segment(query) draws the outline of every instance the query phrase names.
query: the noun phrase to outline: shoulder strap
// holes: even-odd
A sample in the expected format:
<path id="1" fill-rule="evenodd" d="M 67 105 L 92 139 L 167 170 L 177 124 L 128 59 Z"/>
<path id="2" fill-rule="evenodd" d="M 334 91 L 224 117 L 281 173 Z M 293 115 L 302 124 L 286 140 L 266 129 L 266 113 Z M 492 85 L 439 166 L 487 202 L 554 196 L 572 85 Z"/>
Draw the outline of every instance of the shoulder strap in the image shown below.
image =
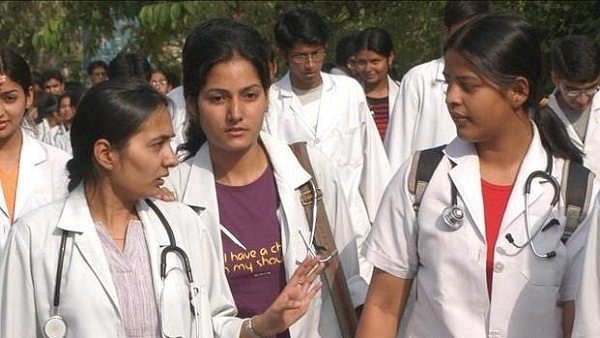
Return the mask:
<path id="1" fill-rule="evenodd" d="M 432 176 L 444 155 L 443 150 L 447 145 L 443 145 L 419 151 L 416 151 L 413 157 L 408 178 L 408 191 L 415 196 L 415 201 L 413 205 L 413 208 L 417 214 L 425 190 Z"/>
<path id="2" fill-rule="evenodd" d="M 566 242 L 586 216 L 590 201 L 592 192 L 592 188 L 594 177 L 594 173 L 581 164 L 566 160 L 563 169 L 563 173 L 561 185 L 561 194 L 565 202 L 565 209 L 566 223 L 564 232 L 561 241 Z"/>
<path id="3" fill-rule="evenodd" d="M 322 274 L 332 298 L 334 308 L 342 334 L 343 338 L 350 338 L 354 337 L 357 327 L 357 319 L 351 299 L 345 275 L 341 263 L 326 212 L 321 194 L 319 194 L 320 189 L 317 189 L 316 197 L 317 201 L 316 226 L 314 237 L 314 245 L 317 250 L 325 250 L 333 256 L 328 260 L 327 265 Z M 311 180 L 314 186 L 318 187 L 316 180 L 307 150 L 305 142 L 298 142 L 289 145 L 302 167 L 312 176 Z M 304 206 L 308 222 L 311 225 L 313 217 L 313 193 L 309 183 L 306 183 L 299 188 L 301 193 L 301 202 Z"/>

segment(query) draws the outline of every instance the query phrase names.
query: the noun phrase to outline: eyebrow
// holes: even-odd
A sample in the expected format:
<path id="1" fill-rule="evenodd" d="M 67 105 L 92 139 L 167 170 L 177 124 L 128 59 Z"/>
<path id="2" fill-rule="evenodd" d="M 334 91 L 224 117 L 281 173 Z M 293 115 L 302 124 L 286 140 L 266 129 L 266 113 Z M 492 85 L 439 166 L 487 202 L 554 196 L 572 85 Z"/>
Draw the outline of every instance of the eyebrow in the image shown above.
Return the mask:
<path id="1" fill-rule="evenodd" d="M 4 92 L 0 92 L 0 95 L 3 95 L 15 93 L 15 92 L 18 93 L 18 90 L 16 89 L 12 89 Z"/>

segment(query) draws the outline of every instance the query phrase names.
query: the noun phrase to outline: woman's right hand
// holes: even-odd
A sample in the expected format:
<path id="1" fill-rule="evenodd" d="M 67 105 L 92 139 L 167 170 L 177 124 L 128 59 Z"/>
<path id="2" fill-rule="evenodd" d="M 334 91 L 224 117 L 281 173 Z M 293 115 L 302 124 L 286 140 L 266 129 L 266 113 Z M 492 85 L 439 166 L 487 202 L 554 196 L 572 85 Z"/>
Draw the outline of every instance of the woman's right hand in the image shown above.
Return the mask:
<path id="1" fill-rule="evenodd" d="M 307 257 L 303 262 L 296 270 L 288 282 L 286 286 L 267 310 L 262 314 L 252 318 L 252 325 L 255 332 L 264 337 L 273 335 L 282 332 L 288 328 L 307 312 L 309 304 L 321 288 L 322 284 L 320 280 L 316 280 L 321 272 L 324 268 L 325 264 L 320 262 L 320 256 L 315 257 Z"/>

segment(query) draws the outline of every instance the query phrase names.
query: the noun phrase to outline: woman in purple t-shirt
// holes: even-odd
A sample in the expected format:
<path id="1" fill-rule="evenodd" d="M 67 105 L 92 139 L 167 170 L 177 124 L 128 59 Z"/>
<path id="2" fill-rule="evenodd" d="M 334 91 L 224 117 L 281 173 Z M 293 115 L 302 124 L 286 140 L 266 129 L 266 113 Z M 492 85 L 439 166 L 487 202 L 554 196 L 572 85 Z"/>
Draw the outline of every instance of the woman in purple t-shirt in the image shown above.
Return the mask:
<path id="1" fill-rule="evenodd" d="M 254 29 L 230 20 L 216 19 L 202 24 L 189 35 L 183 48 L 184 93 L 187 104 L 188 129 L 182 149 L 185 161 L 171 171 L 167 184 L 176 194 L 181 201 L 195 209 L 218 213 L 221 229 L 212 229 L 232 293 L 241 318 L 248 318 L 244 323 L 244 331 L 251 337 L 332 338 L 341 337 L 340 331 L 329 292 L 321 289 L 320 280 L 313 283 L 298 273 L 300 264 L 311 253 L 311 228 L 306 218 L 298 189 L 310 179 L 286 143 L 260 132 L 267 105 L 267 93 L 270 83 L 268 60 L 268 45 Z M 359 275 L 357 251 L 355 244 L 356 235 L 350 227 L 347 205 L 334 169 L 323 155 L 313 148 L 308 149 L 317 181 L 324 194 L 325 205 L 351 295 L 356 306 L 362 304 L 367 285 Z M 299 284 L 307 292 L 302 309 L 277 310 L 274 306 Z M 267 320 L 275 312 L 282 321 L 276 324 Z"/>

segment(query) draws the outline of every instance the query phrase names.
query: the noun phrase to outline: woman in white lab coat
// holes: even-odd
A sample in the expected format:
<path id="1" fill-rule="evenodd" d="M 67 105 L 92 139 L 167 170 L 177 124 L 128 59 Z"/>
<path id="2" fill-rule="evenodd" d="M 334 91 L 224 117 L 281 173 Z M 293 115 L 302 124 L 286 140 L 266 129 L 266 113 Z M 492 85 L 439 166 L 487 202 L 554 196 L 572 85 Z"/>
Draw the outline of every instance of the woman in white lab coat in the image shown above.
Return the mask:
<path id="1" fill-rule="evenodd" d="M 377 27 L 371 27 L 363 30 L 356 36 L 356 49 L 355 53 L 356 65 L 356 71 L 363 85 L 367 101 L 382 140 L 385 138 L 389 120 L 396 111 L 395 103 L 399 92 L 399 85 L 390 75 L 395 75 L 393 72 L 393 64 L 395 56 L 391 37 L 385 29 Z"/>
<path id="2" fill-rule="evenodd" d="M 431 178 L 416 215 L 413 206 L 416 198 L 407 190 L 411 160 L 404 163 L 386 190 L 375 224 L 365 244 L 366 257 L 376 267 L 359 326 L 357 337 L 395 337 L 413 279 L 416 284 L 416 301 L 407 326 L 406 337 L 569 337 L 572 328 L 575 292 L 580 275 L 582 252 L 588 227 L 598 219 L 587 216 L 565 244 L 560 240 L 565 228 L 565 202 L 557 182 L 564 182 L 563 169 L 567 160 L 581 162 L 581 154 L 570 141 L 562 124 L 548 109 L 537 107 L 542 95 L 542 75 L 540 43 L 533 27 L 521 17 L 504 13 L 494 13 L 474 19 L 451 36 L 445 43 L 445 78 L 448 85 L 446 103 L 458 130 L 458 137 L 444 149 L 445 155 Z M 454 206 L 463 213 L 463 217 L 449 217 L 445 211 Z M 531 190 L 527 199 L 524 194 L 526 186 Z M 593 187 L 594 197 L 598 189 L 596 183 Z M 558 200 L 554 207 L 551 203 L 555 196 Z"/>
<path id="3" fill-rule="evenodd" d="M 183 50 L 184 92 L 187 104 L 189 125 L 184 146 L 188 159 L 172 170 L 167 183 L 181 201 L 198 211 L 205 209 L 218 210 L 220 227 L 209 230 L 218 244 L 217 248 L 241 318 L 249 318 L 260 337 L 340 337 L 340 330 L 329 292 L 324 287 L 310 304 L 307 313 L 287 330 L 275 331 L 265 330 L 257 318 L 286 286 L 293 284 L 293 277 L 298 265 L 313 250 L 311 226 L 307 219 L 299 190 L 310 178 L 286 143 L 260 131 L 267 104 L 267 92 L 270 81 L 268 61 L 268 46 L 258 32 L 247 26 L 228 20 L 217 19 L 203 23 L 188 36 Z M 357 250 L 355 245 L 357 233 L 349 225 L 349 214 L 340 183 L 332 166 L 319 150 L 309 147 L 308 151 L 319 188 L 323 191 L 325 206 L 353 302 L 356 307 L 363 303 L 367 285 L 359 274 Z M 333 252 L 320 253 L 325 257 Z"/>
<path id="4" fill-rule="evenodd" d="M 87 92 L 82 100 L 72 126 L 73 157 L 68 164 L 70 177 L 68 197 L 33 211 L 20 219 L 11 232 L 0 265 L 0 337 L 212 337 L 252 337 L 241 331 L 242 320 L 235 317 L 236 312 L 218 256 L 206 229 L 215 220 L 205 211 L 198 216 L 184 204 L 153 201 L 148 197 L 157 194 L 170 167 L 179 163 L 169 145 L 173 133 L 166 98 L 146 82 L 110 80 L 96 85 Z M 305 311 L 308 302 L 317 291 L 308 286 L 298 284 L 288 289 L 260 319 L 276 328 Z M 316 277 L 309 271 L 318 263 L 313 259 L 301 265 L 298 279 L 311 281 Z"/>
<path id="5" fill-rule="evenodd" d="M 66 163 L 70 156 L 65 152 L 40 142 L 21 130 L 25 114 L 32 105 L 34 92 L 30 69 L 27 63 L 21 56 L 11 49 L 3 47 L 0 50 L 0 181 L 2 189 L 0 196 L 0 254 L 3 250 L 4 244 L 13 223 L 22 215 L 28 211 L 66 195 L 67 174 Z"/>

